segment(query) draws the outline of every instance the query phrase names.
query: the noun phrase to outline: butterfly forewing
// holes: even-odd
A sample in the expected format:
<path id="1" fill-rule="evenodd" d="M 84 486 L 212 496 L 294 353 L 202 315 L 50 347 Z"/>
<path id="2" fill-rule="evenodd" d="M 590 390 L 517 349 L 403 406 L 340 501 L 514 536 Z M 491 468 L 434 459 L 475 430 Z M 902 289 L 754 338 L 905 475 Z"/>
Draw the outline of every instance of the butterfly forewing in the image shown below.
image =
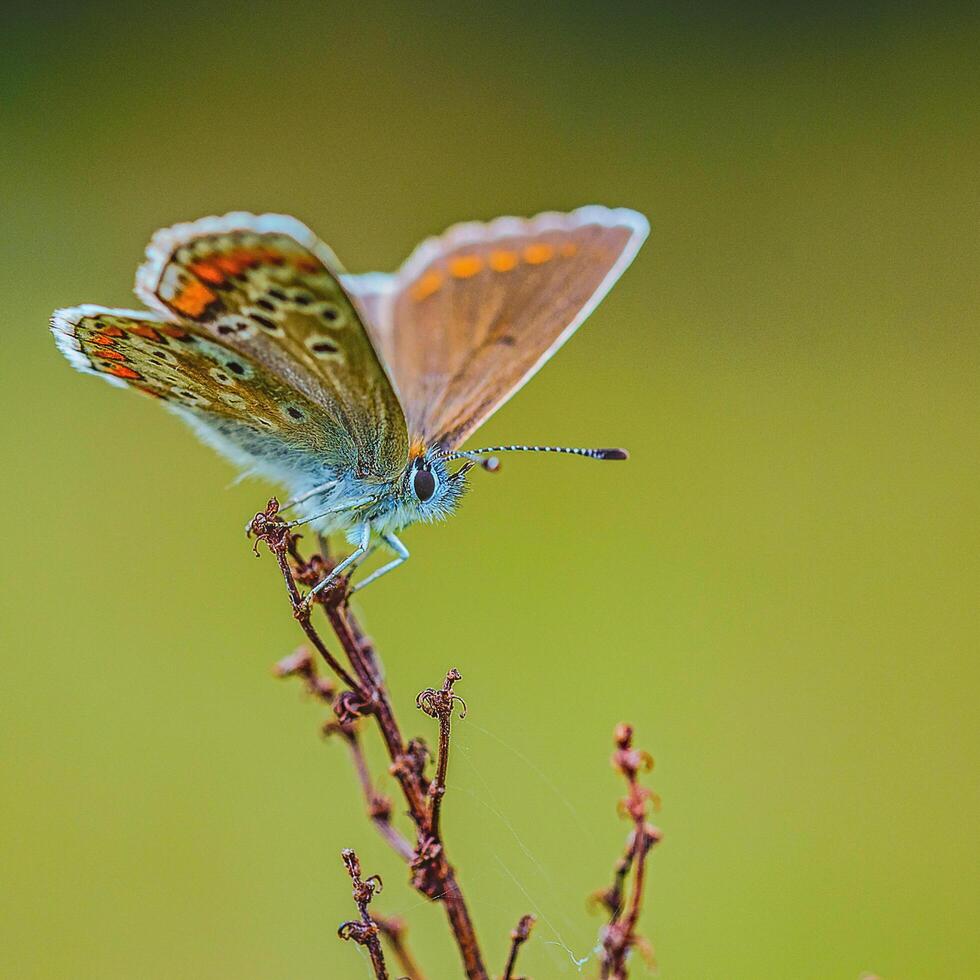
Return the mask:
<path id="1" fill-rule="evenodd" d="M 396 396 L 354 306 L 338 279 L 338 266 L 330 251 L 302 224 L 286 216 L 233 214 L 159 231 L 147 251 L 148 259 L 137 275 L 137 292 L 148 304 L 180 322 L 188 323 L 262 366 L 268 374 L 319 407 L 332 437 L 344 433 L 326 448 L 325 463 L 354 470 L 360 477 L 390 479 L 405 465 L 408 451 L 407 426 Z"/>
<path id="2" fill-rule="evenodd" d="M 422 244 L 400 270 L 393 284 L 364 277 L 363 307 L 379 311 L 375 340 L 393 374 L 412 435 L 453 449 L 521 387 L 583 321 L 631 261 L 647 233 L 647 221 L 637 212 L 592 206 L 569 214 L 544 214 L 530 220 L 503 218 L 488 224 L 466 223 Z"/>

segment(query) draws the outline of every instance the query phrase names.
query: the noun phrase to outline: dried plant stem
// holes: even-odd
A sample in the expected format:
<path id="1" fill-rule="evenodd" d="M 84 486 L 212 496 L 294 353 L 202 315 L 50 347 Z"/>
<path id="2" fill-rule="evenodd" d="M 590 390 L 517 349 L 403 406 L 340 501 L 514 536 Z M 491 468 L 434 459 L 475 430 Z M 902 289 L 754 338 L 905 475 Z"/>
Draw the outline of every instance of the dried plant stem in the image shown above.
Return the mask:
<path id="1" fill-rule="evenodd" d="M 442 833 L 442 809 L 447 787 L 452 715 L 458 704 L 464 718 L 466 706 L 453 687 L 462 678 L 455 668 L 449 670 L 441 688 L 428 688 L 419 693 L 416 706 L 438 722 L 439 734 L 433 779 L 425 776 L 430 753 L 422 739 L 403 740 L 374 649 L 346 605 L 345 581 L 317 596 L 315 604 L 322 606 L 349 663 L 349 670 L 332 654 L 311 622 L 311 607 L 302 602 L 298 585 L 314 586 L 332 568 L 323 548 L 306 561 L 300 554 L 286 524 L 278 518 L 278 505 L 273 497 L 265 511 L 256 515 L 248 528 L 271 549 L 281 570 L 295 615 L 313 647 L 346 689 L 338 691 L 334 682 L 320 678 L 309 650 L 302 648 L 276 665 L 279 676 L 300 676 L 311 694 L 331 705 L 335 718 L 324 726 L 324 734 L 341 736 L 347 745 L 370 818 L 382 837 L 411 868 L 411 884 L 418 892 L 444 907 L 468 980 L 489 980 L 468 908 L 453 867 L 447 858 Z M 652 792 L 639 784 L 639 775 L 654 764 L 647 753 L 632 748 L 633 729 L 625 724 L 616 728 L 613 766 L 627 781 L 627 792 L 619 807 L 633 824 L 623 855 L 615 864 L 612 885 L 596 896 L 610 916 L 600 935 L 600 975 L 603 980 L 627 980 L 630 954 L 634 948 L 648 949 L 636 931 L 642 907 L 648 853 L 662 835 L 647 819 L 648 809 L 656 800 Z M 367 907 L 382 883 L 376 876 L 362 881 L 356 853 L 343 851 L 361 919 L 341 925 L 340 935 L 367 948 L 377 980 L 388 980 L 380 936 L 384 937 L 408 980 L 423 980 L 422 973 L 405 944 L 403 923 L 396 919 L 372 918 Z M 376 789 L 362 748 L 359 727 L 368 716 L 375 720 L 416 833 L 414 844 L 392 824 L 392 802 Z M 535 918 L 525 914 L 511 933 L 511 947 L 502 980 L 522 980 L 514 973 L 519 952 L 529 937 Z"/>
<path id="2" fill-rule="evenodd" d="M 363 687 L 352 689 L 355 696 L 364 700 L 360 704 L 352 703 L 358 714 L 371 714 L 375 719 L 393 767 L 394 774 L 401 784 L 413 818 L 425 812 L 424 794 L 415 778 L 399 764 L 404 761 L 406 746 L 391 706 L 387 690 L 379 675 L 373 648 L 358 628 L 347 608 L 336 601 L 336 597 L 332 593 L 325 598 L 334 600 L 326 609 L 329 621 Z"/>
<path id="3" fill-rule="evenodd" d="M 653 761 L 649 754 L 632 748 L 633 728 L 621 723 L 615 731 L 616 749 L 611 762 L 627 781 L 627 794 L 620 802 L 621 810 L 633 823 L 623 856 L 615 866 L 613 883 L 610 888 L 595 896 L 609 912 L 610 918 L 601 935 L 600 977 L 604 980 L 627 980 L 629 954 L 634 947 L 645 949 L 646 945 L 636 932 L 644 894 L 647 857 L 651 848 L 661 840 L 661 831 L 647 821 L 648 807 L 657 801 L 654 793 L 639 784 L 639 773 L 652 769 Z M 628 899 L 623 900 L 631 870 L 633 877 Z"/>
<path id="4" fill-rule="evenodd" d="M 347 743 L 353 765 L 365 799 L 368 816 L 380 834 L 394 851 L 406 862 L 410 862 L 414 855 L 414 849 L 410 842 L 398 830 L 391 822 L 392 805 L 390 799 L 377 791 L 374 787 L 356 728 L 352 725 L 342 726 L 337 722 L 330 722 L 324 728 L 325 734 L 331 734 L 336 729 Z"/>
<path id="5" fill-rule="evenodd" d="M 308 616 L 295 616 L 310 641 L 330 668 L 352 691 L 361 696 L 366 696 L 358 684 L 329 651 L 311 624 Z M 286 547 L 273 547 L 270 543 L 270 548 L 276 558 L 285 581 L 290 600 L 294 610 L 300 608 L 301 598 L 290 568 L 286 554 L 291 541 L 288 532 L 284 532 Z"/>
<path id="6" fill-rule="evenodd" d="M 267 545 L 276 557 L 295 615 L 311 644 L 346 688 L 332 700 L 338 724 L 345 733 L 374 824 L 393 847 L 410 864 L 413 887 L 428 898 L 443 904 L 468 980 L 489 980 L 469 911 L 441 837 L 440 816 L 449 750 L 449 716 L 458 697 L 451 692 L 459 673 L 451 671 L 442 690 L 433 692 L 434 715 L 440 721 L 440 746 L 433 794 L 424 773 L 428 751 L 420 740 L 403 740 L 373 648 L 348 610 L 342 580 L 337 587 L 317 596 L 316 604 L 324 607 L 332 628 L 350 664 L 350 672 L 334 657 L 311 622 L 311 608 L 302 602 L 297 582 L 311 587 L 330 570 L 321 553 L 304 561 L 285 523 L 278 516 L 278 503 L 273 497 L 265 511 L 256 515 L 248 530 Z M 416 831 L 416 843 L 414 847 L 391 827 L 389 813 L 375 807 L 378 800 L 352 725 L 366 715 L 375 720 Z M 419 706 L 423 706 L 429 690 L 419 695 Z"/>
<path id="7" fill-rule="evenodd" d="M 405 924 L 400 918 L 392 917 L 383 917 L 375 915 L 374 920 L 388 945 L 404 976 L 409 980 L 425 980 L 425 976 L 415 960 L 407 945 L 405 936 L 406 930 Z"/>
<path id="8" fill-rule="evenodd" d="M 439 739 L 436 775 L 428 790 L 430 800 L 428 826 L 429 835 L 435 839 L 439 839 L 440 829 L 439 825 L 442 801 L 445 794 L 451 729 L 451 718 L 455 702 L 462 704 L 461 718 L 465 716 L 465 702 L 453 693 L 453 684 L 462 678 L 458 670 L 452 668 L 447 674 L 443 687 L 439 689 L 426 689 L 418 695 L 416 703 L 419 708 L 439 722 Z"/>
<path id="9" fill-rule="evenodd" d="M 388 980 L 389 976 L 386 966 L 380 939 L 380 926 L 372 919 L 368 907 L 375 893 L 382 891 L 382 882 L 379 876 L 372 876 L 365 880 L 361 880 L 361 869 L 359 860 L 354 850 L 346 849 L 341 854 L 352 881 L 352 894 L 360 915 L 360 919 L 346 922 L 339 927 L 338 934 L 342 939 L 353 941 L 367 949 L 370 957 L 376 980 Z"/>
<path id="10" fill-rule="evenodd" d="M 522 980 L 514 974 L 517 957 L 521 946 L 529 939 L 532 928 L 536 920 L 532 915 L 524 915 L 511 933 L 511 945 L 509 954 L 502 980 Z"/>
<path id="11" fill-rule="evenodd" d="M 355 773 L 362 790 L 369 818 L 389 845 L 408 863 L 414 857 L 414 849 L 407 839 L 391 823 L 392 804 L 390 799 L 375 789 L 361 744 L 356 720 L 343 722 L 335 718 L 322 726 L 324 736 L 338 736 L 346 743 Z M 302 646 L 296 652 L 277 663 L 274 672 L 279 677 L 297 676 L 301 678 L 310 694 L 328 704 L 333 703 L 337 693 L 335 683 L 318 675 L 315 664 L 308 649 Z"/>

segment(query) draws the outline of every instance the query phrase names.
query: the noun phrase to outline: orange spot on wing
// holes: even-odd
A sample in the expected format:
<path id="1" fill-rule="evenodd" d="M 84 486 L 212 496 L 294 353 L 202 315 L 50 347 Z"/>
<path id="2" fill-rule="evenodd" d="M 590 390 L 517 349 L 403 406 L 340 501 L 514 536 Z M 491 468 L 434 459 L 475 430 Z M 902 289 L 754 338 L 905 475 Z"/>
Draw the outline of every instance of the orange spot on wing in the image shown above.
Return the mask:
<path id="1" fill-rule="evenodd" d="M 457 257 L 450 261 L 449 266 L 450 274 L 455 278 L 464 279 L 469 278 L 480 272 L 483 267 L 483 260 L 479 255 L 471 254 Z"/>
<path id="2" fill-rule="evenodd" d="M 264 264 L 281 267 L 287 261 L 287 257 L 280 250 L 264 246 L 234 248 L 226 253 L 211 255 L 188 266 L 189 271 L 201 281 L 213 285 L 222 285 L 230 278 L 239 276 L 244 272 Z M 293 263 L 300 272 L 313 273 L 320 270 L 320 263 L 312 256 L 301 254 L 293 258 Z"/>
<path id="3" fill-rule="evenodd" d="M 247 260 L 237 258 L 235 254 L 214 257 L 206 266 L 210 267 L 221 277 L 217 280 L 211 280 L 216 284 L 226 281 L 228 277 L 239 275 L 249 264 Z M 196 271 L 196 266 L 192 266 L 190 271 Z"/>
<path id="4" fill-rule="evenodd" d="M 185 340 L 189 339 L 191 335 L 179 327 L 167 324 L 168 325 L 161 325 L 159 329 L 163 333 L 172 338 L 181 340 Z"/>
<path id="5" fill-rule="evenodd" d="M 121 364 L 113 364 L 102 367 L 102 370 L 117 377 L 128 380 L 136 380 L 141 379 L 141 375 L 137 372 Z"/>
<path id="6" fill-rule="evenodd" d="M 95 329 L 101 334 L 110 337 L 121 337 L 125 336 L 125 331 L 121 328 L 115 325 L 107 324 L 97 325 Z"/>
<path id="7" fill-rule="evenodd" d="M 489 257 L 489 264 L 491 269 L 498 272 L 503 272 L 510 271 L 516 267 L 518 263 L 518 257 L 515 252 L 507 250 L 492 251 Z"/>
<path id="8" fill-rule="evenodd" d="M 412 299 L 416 301 L 421 301 L 429 297 L 441 288 L 443 281 L 442 275 L 438 272 L 433 270 L 428 272 L 423 276 L 411 287 L 410 294 Z"/>
<path id="9" fill-rule="evenodd" d="M 544 243 L 536 243 L 526 246 L 523 252 L 523 258 L 529 264 L 534 265 L 546 262 L 554 256 L 554 248 L 550 244 Z"/>
<path id="10" fill-rule="evenodd" d="M 244 271 L 269 261 L 274 256 L 280 260 L 276 264 L 281 264 L 282 257 L 266 248 L 236 248 L 226 253 L 211 255 L 206 259 L 195 262 L 188 267 L 190 272 L 203 281 L 215 285 L 220 285 L 232 277 L 241 275 Z"/>
<path id="11" fill-rule="evenodd" d="M 189 266 L 189 271 L 197 277 L 205 282 L 217 285 L 223 283 L 226 278 L 226 274 L 222 267 L 221 259 L 214 261 L 201 261 L 193 263 Z"/>
<path id="12" fill-rule="evenodd" d="M 100 334 L 93 334 L 91 341 L 95 344 L 103 346 L 113 346 L 116 342 L 114 337 L 99 333 Z"/>
<path id="13" fill-rule="evenodd" d="M 575 255 L 578 250 L 578 244 L 569 241 L 562 244 L 560 248 L 560 254 L 564 257 L 570 257 Z"/>
<path id="14" fill-rule="evenodd" d="M 229 276 L 237 276 L 247 269 L 253 268 L 269 260 L 274 253 L 267 249 L 257 249 L 237 248 L 227 254 L 213 257 L 212 261 L 224 272 Z"/>
<path id="15" fill-rule="evenodd" d="M 155 328 L 143 324 L 135 324 L 130 328 L 130 332 L 149 340 L 156 342 L 162 342 L 162 338 Z"/>
<path id="16" fill-rule="evenodd" d="M 104 359 L 118 361 L 125 361 L 126 359 L 123 354 L 116 350 L 103 348 L 95 352 L 95 356 Z"/>
<path id="17" fill-rule="evenodd" d="M 171 301 L 171 305 L 182 314 L 193 318 L 200 317 L 210 304 L 214 302 L 217 298 L 216 294 L 201 281 L 192 281 Z"/>

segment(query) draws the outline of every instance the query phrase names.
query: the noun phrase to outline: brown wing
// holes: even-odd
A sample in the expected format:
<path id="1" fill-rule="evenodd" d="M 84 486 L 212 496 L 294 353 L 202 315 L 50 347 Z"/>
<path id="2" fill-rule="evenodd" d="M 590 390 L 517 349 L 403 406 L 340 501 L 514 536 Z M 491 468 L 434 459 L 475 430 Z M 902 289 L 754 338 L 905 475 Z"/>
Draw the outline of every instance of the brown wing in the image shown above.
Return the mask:
<path id="1" fill-rule="evenodd" d="M 466 223 L 420 245 L 391 282 L 367 276 L 358 291 L 365 310 L 379 310 L 379 318 L 371 332 L 397 387 L 412 437 L 454 449 L 536 372 L 587 317 L 632 260 L 649 230 L 645 217 L 633 211 L 590 206 L 568 214 L 545 213 L 532 219 L 501 218 L 488 224 Z"/>
<path id="2" fill-rule="evenodd" d="M 147 250 L 147 260 L 137 274 L 136 293 L 150 306 L 181 322 L 192 323 L 225 345 L 251 358 L 302 396 L 320 406 L 324 415 L 347 434 L 352 451 L 344 463 L 364 478 L 389 479 L 404 467 L 408 453 L 407 429 L 402 409 L 354 306 L 338 280 L 339 268 L 331 252 L 304 225 L 287 216 L 234 213 L 220 218 L 209 218 L 157 232 Z"/>

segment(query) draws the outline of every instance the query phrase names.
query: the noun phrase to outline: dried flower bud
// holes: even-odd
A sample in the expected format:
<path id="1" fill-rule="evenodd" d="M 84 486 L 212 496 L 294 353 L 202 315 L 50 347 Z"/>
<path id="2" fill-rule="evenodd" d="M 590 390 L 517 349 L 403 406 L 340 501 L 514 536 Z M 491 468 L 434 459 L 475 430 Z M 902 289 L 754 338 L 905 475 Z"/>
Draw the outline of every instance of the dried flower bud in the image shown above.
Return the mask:
<path id="1" fill-rule="evenodd" d="M 346 727 L 365 714 L 365 705 L 359 695 L 352 691 L 343 691 L 335 698 L 332 706 L 339 723 Z"/>
<path id="2" fill-rule="evenodd" d="M 312 655 L 306 646 L 301 646 L 291 654 L 277 662 L 272 670 L 277 677 L 287 677 L 295 675 L 306 677 L 312 677 L 315 673 Z"/>

